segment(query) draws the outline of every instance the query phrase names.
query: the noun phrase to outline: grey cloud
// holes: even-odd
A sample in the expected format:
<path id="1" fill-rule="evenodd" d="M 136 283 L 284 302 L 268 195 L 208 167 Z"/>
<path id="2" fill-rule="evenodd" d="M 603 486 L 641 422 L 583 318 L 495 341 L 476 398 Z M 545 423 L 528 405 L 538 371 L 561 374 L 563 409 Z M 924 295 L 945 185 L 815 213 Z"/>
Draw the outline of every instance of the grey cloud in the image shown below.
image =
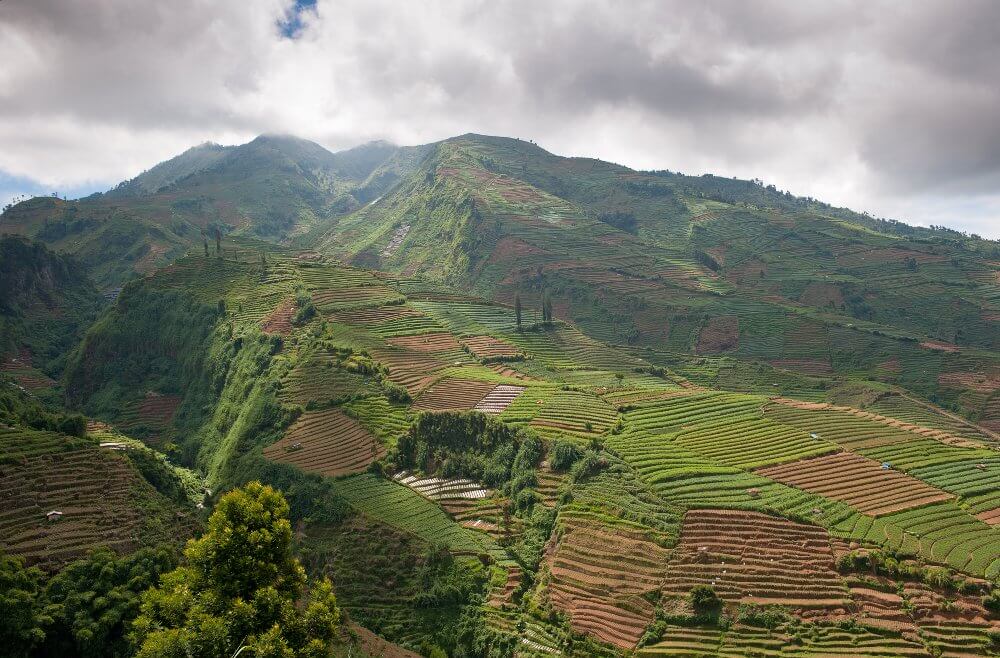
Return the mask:
<path id="1" fill-rule="evenodd" d="M 336 149 L 377 137 L 410 144 L 472 131 L 528 137 L 568 153 L 610 158 L 625 164 L 768 178 L 780 187 L 878 213 L 907 212 L 905 219 L 937 223 L 951 201 L 958 221 L 974 214 L 980 224 L 996 211 L 995 193 L 1000 176 L 1000 42 L 1000 4 L 987 0 L 783 2 L 778 0 L 529 2 L 525 0 L 400 3 L 389 0 L 320 0 L 316 12 L 306 12 L 297 40 L 283 38 L 278 28 L 293 0 L 176 0 L 172 2 L 5 0 L 0 3 L 0 170 L 42 181 L 70 184 L 97 179 L 112 183 L 204 139 L 239 141 L 267 131 L 293 132 Z M 934 213 L 903 201 L 922 194 Z M 979 198 L 981 213 L 969 211 Z"/>

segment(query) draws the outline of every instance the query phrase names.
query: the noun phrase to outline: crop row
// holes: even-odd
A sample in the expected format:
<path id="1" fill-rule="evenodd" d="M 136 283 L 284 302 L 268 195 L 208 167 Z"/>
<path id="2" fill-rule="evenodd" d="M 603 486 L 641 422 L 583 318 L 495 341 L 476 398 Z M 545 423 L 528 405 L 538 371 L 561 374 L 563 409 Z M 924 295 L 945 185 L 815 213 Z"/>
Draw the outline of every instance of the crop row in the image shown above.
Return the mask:
<path id="1" fill-rule="evenodd" d="M 372 462 L 384 454 L 385 449 L 377 439 L 355 421 L 336 408 L 322 411 L 305 413 L 294 423 L 280 440 L 264 449 L 263 454 L 271 460 L 294 465 L 306 471 L 329 476 L 337 476 L 362 471 Z"/>

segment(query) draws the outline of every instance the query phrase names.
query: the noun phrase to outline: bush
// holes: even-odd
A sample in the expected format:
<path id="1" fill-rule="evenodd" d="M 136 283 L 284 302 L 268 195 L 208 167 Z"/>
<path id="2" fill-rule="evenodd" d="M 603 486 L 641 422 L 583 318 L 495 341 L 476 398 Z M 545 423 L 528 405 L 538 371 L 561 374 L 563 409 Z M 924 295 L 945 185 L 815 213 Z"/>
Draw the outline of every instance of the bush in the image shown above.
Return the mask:
<path id="1" fill-rule="evenodd" d="M 565 441 L 555 440 L 550 449 L 549 463 L 551 468 L 556 471 L 564 471 L 570 468 L 582 455 L 581 451 L 575 444 Z"/>

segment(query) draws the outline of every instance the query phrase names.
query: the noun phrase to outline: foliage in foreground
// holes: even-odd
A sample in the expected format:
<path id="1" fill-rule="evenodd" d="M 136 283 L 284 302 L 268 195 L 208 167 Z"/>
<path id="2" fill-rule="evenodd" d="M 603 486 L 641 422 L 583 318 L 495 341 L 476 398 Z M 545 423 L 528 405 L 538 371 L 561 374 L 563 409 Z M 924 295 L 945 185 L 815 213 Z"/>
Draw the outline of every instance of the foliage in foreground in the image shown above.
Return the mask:
<path id="1" fill-rule="evenodd" d="M 160 587 L 146 592 L 131 636 L 141 658 L 193 658 L 240 654 L 260 657 L 331 656 L 339 622 L 339 612 L 330 581 L 323 580 L 308 590 L 305 572 L 292 553 L 292 532 L 288 517 L 289 506 L 282 495 L 270 487 L 254 482 L 223 496 L 210 519 L 208 530 L 200 539 L 190 541 L 185 551 L 185 564 L 164 576 Z"/>

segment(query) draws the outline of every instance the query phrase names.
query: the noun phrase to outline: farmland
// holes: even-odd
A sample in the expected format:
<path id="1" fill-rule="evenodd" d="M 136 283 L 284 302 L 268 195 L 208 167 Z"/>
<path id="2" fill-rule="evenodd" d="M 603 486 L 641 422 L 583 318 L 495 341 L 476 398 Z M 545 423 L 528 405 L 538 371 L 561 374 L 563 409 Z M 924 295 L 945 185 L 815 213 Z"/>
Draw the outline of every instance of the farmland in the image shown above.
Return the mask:
<path id="1" fill-rule="evenodd" d="M 558 158 L 529 143 L 472 135 L 433 146 L 417 159 L 376 172 L 407 186 L 324 204 L 292 206 L 297 228 L 278 244 L 246 232 L 266 215 L 205 206 L 227 222 L 216 254 L 197 240 L 188 253 L 144 252 L 143 276 L 126 281 L 70 348 L 47 350 L 18 327 L 18 345 L 0 360 L 0 484 L 7 507 L 0 517 L 1 548 L 51 571 L 103 544 L 120 553 L 192 536 L 201 514 L 168 498 L 170 470 L 184 465 L 197 472 L 194 498 L 211 508 L 228 489 L 259 479 L 285 494 L 296 551 L 311 576 L 331 575 L 337 598 L 368 651 L 400 656 L 748 656 L 967 656 L 996 654 L 997 617 L 985 603 L 1000 577 L 1000 470 L 996 363 L 997 267 L 979 240 L 920 232 L 918 240 L 874 220 L 723 179 L 635 171 L 598 161 Z M 178 225 L 194 220 L 178 201 Z"/>

